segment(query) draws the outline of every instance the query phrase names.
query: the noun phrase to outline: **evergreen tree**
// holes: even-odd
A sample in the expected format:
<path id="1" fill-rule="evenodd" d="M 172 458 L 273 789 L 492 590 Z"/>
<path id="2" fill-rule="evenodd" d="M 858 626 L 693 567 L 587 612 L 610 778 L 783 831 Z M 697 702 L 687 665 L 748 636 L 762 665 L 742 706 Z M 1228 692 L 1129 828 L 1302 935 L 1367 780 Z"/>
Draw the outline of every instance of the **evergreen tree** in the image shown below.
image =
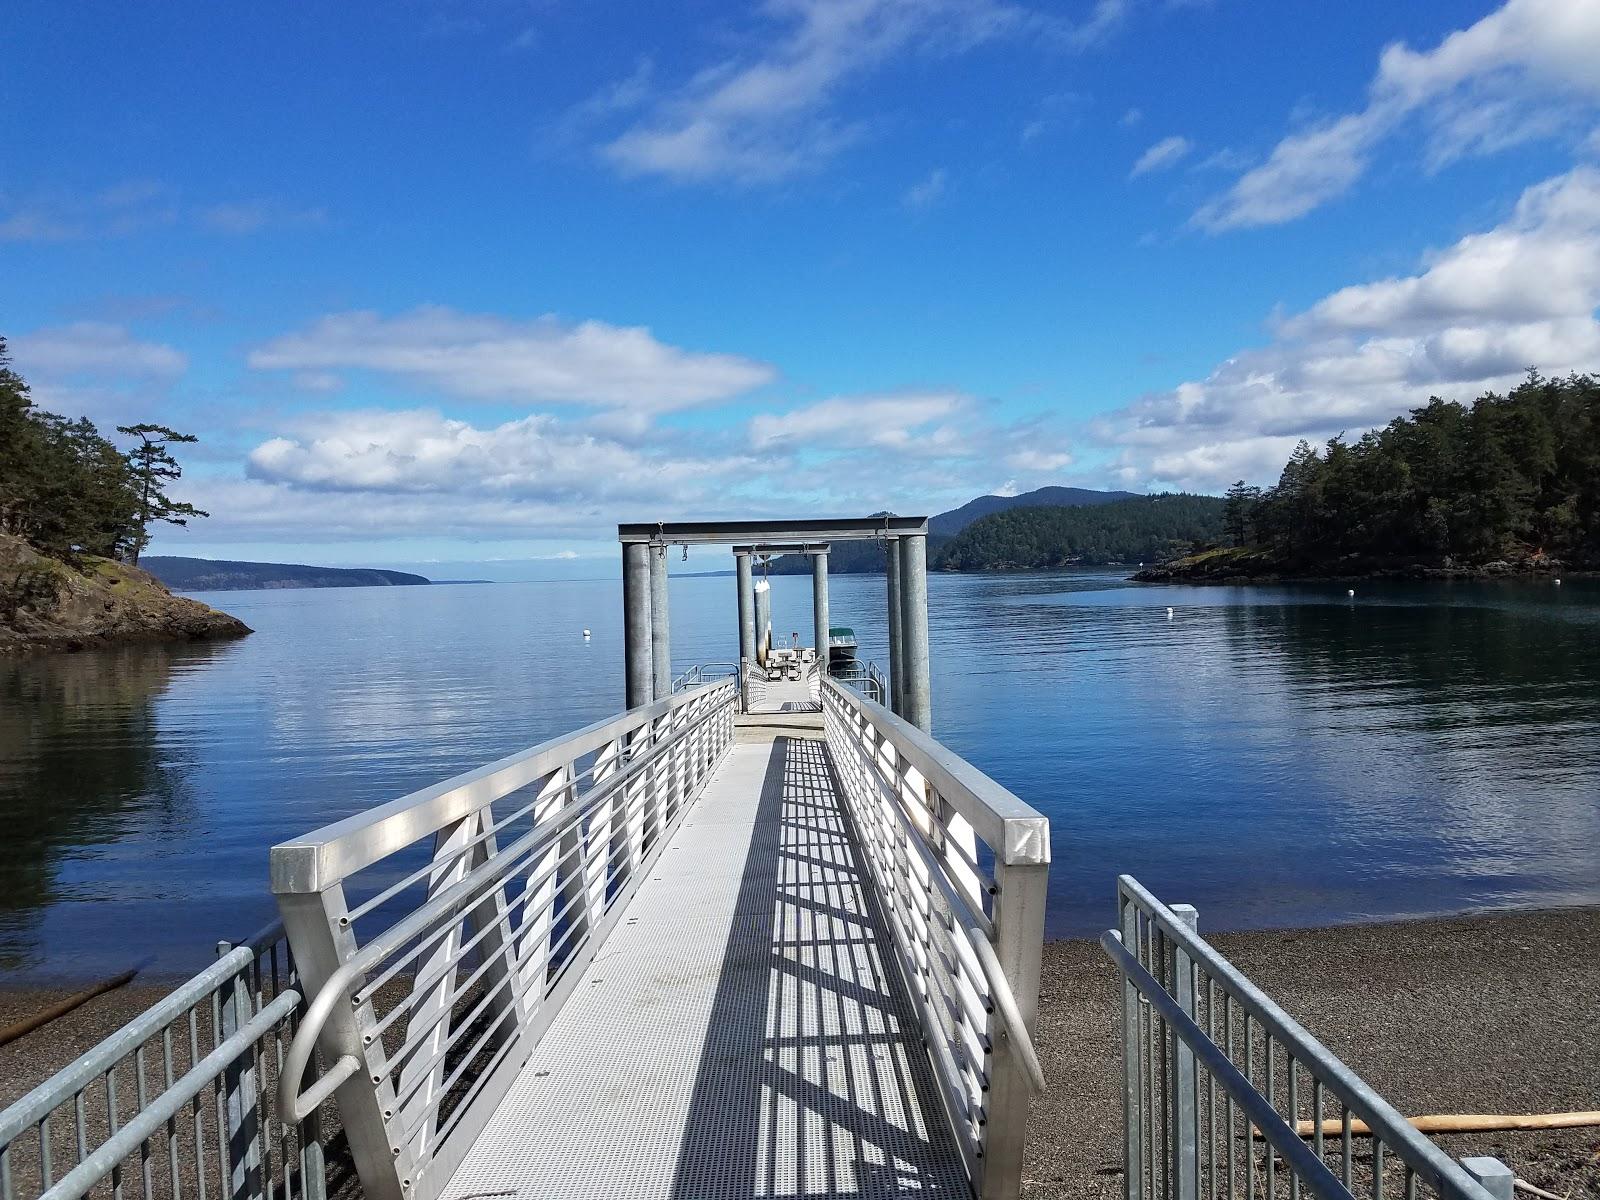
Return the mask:
<path id="1" fill-rule="evenodd" d="M 138 499 L 136 527 L 126 546 L 128 560 L 137 564 L 139 556 L 150 540 L 150 525 L 155 522 L 164 522 L 184 527 L 191 517 L 206 517 L 210 514 L 189 503 L 173 501 L 166 493 L 167 484 L 181 477 L 181 468 L 168 449 L 170 445 L 198 442 L 196 435 L 181 433 L 159 424 L 143 423 L 129 426 L 117 426 L 118 432 L 141 439 L 127 457 Z"/>
<path id="2" fill-rule="evenodd" d="M 135 560 L 148 541 L 151 521 L 185 523 L 188 517 L 206 515 L 191 505 L 170 501 L 164 487 L 181 473 L 167 445 L 197 440 L 158 425 L 125 426 L 120 431 L 140 438 L 140 444 L 126 456 L 86 418 L 69 419 L 35 408 L 26 382 L 11 367 L 6 342 L 0 337 L 0 532 L 19 536 L 40 551 L 66 560 L 84 554 Z"/>
<path id="3" fill-rule="evenodd" d="M 1257 540 L 1292 571 L 1390 565 L 1481 565 L 1501 558 L 1549 556 L 1586 566 L 1600 564 L 1600 382 L 1587 375 L 1549 381 L 1530 369 L 1526 381 L 1506 395 L 1485 394 L 1469 406 L 1437 398 L 1352 443 L 1335 436 L 1319 451 L 1303 441 L 1289 458 L 1278 481 L 1250 505 L 1248 518 Z M 1230 536 L 1239 531 L 1238 507 L 1248 504 L 1239 483 L 1228 493 Z"/>
<path id="4" fill-rule="evenodd" d="M 1251 538 L 1253 514 L 1261 496 L 1261 488 L 1246 484 L 1242 478 L 1229 488 L 1225 496 L 1223 519 L 1225 532 L 1235 547 L 1242 547 L 1248 544 Z"/>

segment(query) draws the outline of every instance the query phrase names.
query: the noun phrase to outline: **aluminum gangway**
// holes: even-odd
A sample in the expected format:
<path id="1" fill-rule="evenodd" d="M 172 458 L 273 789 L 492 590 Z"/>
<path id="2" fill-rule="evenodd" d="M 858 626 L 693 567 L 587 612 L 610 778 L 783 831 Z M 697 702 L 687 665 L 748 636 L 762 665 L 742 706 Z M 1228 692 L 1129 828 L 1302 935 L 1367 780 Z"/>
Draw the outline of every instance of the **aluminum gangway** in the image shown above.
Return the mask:
<path id="1" fill-rule="evenodd" d="M 370 1200 L 473 1200 L 484 1197 L 1016 1196 L 1030 1094 L 1044 1083 L 1029 1031 L 1037 997 L 1049 840 L 1045 819 L 914 726 L 829 678 L 818 682 L 822 712 L 779 733 L 745 722 L 732 678 L 702 684 L 272 849 L 272 879 L 309 1003 L 279 1077 L 278 1112 L 293 1123 L 333 1097 L 364 1190 Z"/>

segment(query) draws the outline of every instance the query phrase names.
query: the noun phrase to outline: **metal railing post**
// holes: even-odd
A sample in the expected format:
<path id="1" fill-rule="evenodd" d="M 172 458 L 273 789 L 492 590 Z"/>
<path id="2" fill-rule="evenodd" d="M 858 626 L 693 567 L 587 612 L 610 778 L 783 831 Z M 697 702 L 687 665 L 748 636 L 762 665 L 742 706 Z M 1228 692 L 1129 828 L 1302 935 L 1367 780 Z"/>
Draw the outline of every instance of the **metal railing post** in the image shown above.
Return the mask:
<path id="1" fill-rule="evenodd" d="M 227 1166 L 229 1171 L 229 1193 L 233 1200 L 248 1200 L 261 1194 L 261 1157 L 259 1139 L 260 1113 L 254 1049 L 229 1064 L 224 1073 Z M 242 972 L 231 981 L 221 998 L 221 1041 L 232 1038 L 254 1013 L 246 971 Z M 226 940 L 216 943 L 217 958 L 225 958 L 235 947 Z"/>
<path id="2" fill-rule="evenodd" d="M 1042 957 L 1049 863 L 1008 864 L 997 859 L 994 870 L 994 949 L 1005 979 L 1009 982 L 1025 1027 L 1031 1034 L 1036 1017 Z M 1026 1073 L 1007 1036 L 995 1038 L 980 1200 L 1013 1200 L 1020 1195 L 1026 1132 L 1032 1091 Z"/>
<path id="3" fill-rule="evenodd" d="M 1513 1200 L 1515 1185 L 1515 1173 L 1496 1157 L 1476 1156 L 1458 1159 L 1462 1168 L 1496 1200 Z"/>
<path id="4" fill-rule="evenodd" d="M 361 1179 L 366 1200 L 406 1200 L 412 1193 L 416 1167 L 405 1145 L 389 1140 L 386 1121 L 395 1110 L 395 1095 L 388 1074 L 381 1037 L 363 1038 L 375 1023 L 370 1002 L 358 1006 L 344 1001 L 335 1005 L 316 1042 L 325 1063 L 335 1063 L 348 1054 L 359 1060 L 363 1067 L 334 1090 L 350 1152 Z M 306 997 L 317 996 L 355 948 L 354 932 L 350 922 L 342 884 L 336 883 L 315 892 L 279 892 L 278 904 Z"/>
<path id="5" fill-rule="evenodd" d="M 1168 1109 L 1169 1135 L 1167 1141 L 1170 1157 L 1168 1167 L 1169 1190 L 1174 1200 L 1198 1200 L 1198 1146 L 1199 1142 L 1197 1077 L 1194 1049 L 1174 1034 L 1167 1047 Z M 1196 1016 L 1193 960 L 1188 952 L 1174 940 L 1168 939 L 1168 969 L 1172 993 L 1184 1015 L 1192 1019 Z M 1170 906 L 1172 912 L 1192 931 L 1198 931 L 1198 912 L 1193 905 L 1177 904 Z"/>
<path id="6" fill-rule="evenodd" d="M 1143 1190 L 1144 1134 L 1141 1097 L 1142 1074 L 1140 1065 L 1142 1060 L 1140 1005 L 1137 989 L 1131 980 L 1123 977 L 1122 1034 L 1124 1078 L 1123 1099 L 1124 1129 L 1124 1200 L 1142 1200 Z M 1138 947 L 1138 911 L 1118 888 L 1119 927 L 1125 946 Z"/>

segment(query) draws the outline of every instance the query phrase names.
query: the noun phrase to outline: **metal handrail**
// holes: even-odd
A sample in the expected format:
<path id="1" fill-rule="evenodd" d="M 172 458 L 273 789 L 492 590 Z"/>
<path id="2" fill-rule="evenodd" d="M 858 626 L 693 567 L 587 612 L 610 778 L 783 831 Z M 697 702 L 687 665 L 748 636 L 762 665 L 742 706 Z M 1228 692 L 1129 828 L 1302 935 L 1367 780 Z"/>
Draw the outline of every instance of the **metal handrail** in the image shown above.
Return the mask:
<path id="1" fill-rule="evenodd" d="M 1147 1001 L 1168 1021 L 1177 1036 L 1193 1049 L 1209 1071 L 1238 1102 L 1248 1122 L 1283 1155 L 1295 1175 L 1304 1181 L 1321 1200 L 1350 1200 L 1350 1194 L 1335 1175 L 1286 1122 L 1190 1016 L 1184 1012 L 1176 999 L 1139 963 L 1135 955 L 1124 946 L 1120 931 L 1105 931 L 1098 942 Z"/>
<path id="2" fill-rule="evenodd" d="M 180 1169 L 205 1194 L 210 1183 L 231 1200 L 320 1197 L 325 1193 L 321 1128 L 313 1121 L 286 1120 L 257 1089 L 263 1062 L 276 1062 L 302 1004 L 302 990 L 280 926 L 273 922 L 237 946 L 219 942 L 215 961 L 0 1112 L 0 1197 L 11 1200 L 20 1194 L 70 1200 L 89 1194 L 108 1177 L 120 1195 L 122 1173 L 139 1169 L 146 1193 L 152 1188 L 151 1162 L 176 1186 Z M 157 1089 L 147 1094 L 148 1065 L 156 1068 Z M 165 1154 L 151 1154 L 152 1139 L 165 1142 Z M 66 1170 L 56 1174 L 57 1151 Z M 191 1119 L 176 1121 L 187 1108 Z"/>
<path id="3" fill-rule="evenodd" d="M 694 664 L 672 680 L 672 691 L 676 693 L 697 685 L 730 677 L 739 677 L 741 667 L 736 663 L 718 663 Z"/>
<path id="4" fill-rule="evenodd" d="M 888 932 L 891 959 L 916 1010 L 940 1095 L 975 1191 L 981 1197 L 1013 1197 L 1021 1181 L 1029 1097 L 1043 1091 L 1047 1080 L 1028 1024 L 1037 996 L 1049 854 L 1048 820 L 918 728 L 831 677 L 820 688 L 828 749 Z"/>
<path id="5" fill-rule="evenodd" d="M 0 1112 L 0 1148 L 7 1145 L 71 1095 L 93 1081 L 126 1054 L 129 1049 L 155 1036 L 182 1012 L 202 1000 L 242 971 L 255 955 L 243 945 L 212 964 L 82 1056 Z"/>
<path id="6" fill-rule="evenodd" d="M 718 683 L 711 683 L 699 689 L 673 694 L 642 707 L 600 721 L 323 827 L 294 840 L 271 847 L 270 863 L 273 891 L 278 894 L 314 892 L 352 874 L 521 787 L 531 784 L 552 771 L 698 699 Z"/>
<path id="7" fill-rule="evenodd" d="M 888 682 L 875 662 L 869 660 L 864 662 L 858 659 L 837 668 L 830 667 L 829 674 L 832 678 L 859 690 L 871 700 L 881 705 L 886 704 L 888 697 Z"/>
<path id="8" fill-rule="evenodd" d="M 298 1094 L 299 1082 L 315 1051 L 316 1041 L 337 1003 L 349 995 L 352 984 L 372 967 L 482 901 L 484 893 L 521 867 L 525 858 L 549 846 L 625 788 L 674 744 L 662 741 L 636 756 L 584 794 L 578 803 L 565 806 L 552 818 L 536 825 L 513 842 L 501 848 L 489 871 L 471 873 L 415 910 L 412 914 L 368 942 L 330 976 L 308 1007 L 286 1057 L 278 1082 L 279 1110 L 300 1121 L 362 1065 L 352 1054 L 340 1057 L 309 1092 Z"/>
<path id="9" fill-rule="evenodd" d="M 1128 946 L 1128 933 L 1138 933 L 1136 924 L 1103 933 L 1099 942 L 1127 978 L 1161 1013 L 1180 1042 L 1229 1092 L 1240 1079 L 1254 1097 L 1248 1104 L 1265 1110 L 1247 1117 L 1273 1148 L 1285 1154 L 1296 1176 L 1317 1187 L 1316 1180 L 1300 1171 L 1306 1153 L 1322 1168 L 1323 1122 L 1320 1100 L 1312 1123 L 1315 1149 L 1307 1151 L 1295 1127 L 1272 1107 L 1271 1050 L 1275 1042 L 1288 1052 L 1290 1086 L 1289 1103 L 1294 1105 L 1294 1070 L 1297 1065 L 1311 1077 L 1317 1097 L 1325 1088 L 1346 1110 L 1344 1139 L 1349 1139 L 1350 1115 L 1365 1121 L 1379 1147 L 1392 1150 L 1410 1173 L 1414 1172 L 1448 1200 L 1489 1200 L 1489 1193 L 1460 1164 L 1409 1123 L 1406 1118 L 1198 934 L 1193 927 L 1130 875 L 1117 879 L 1120 903 L 1143 914 L 1167 945 L 1179 969 L 1172 973 L 1178 997 L 1139 962 L 1138 946 Z M 1191 1016 L 1195 999 L 1203 993 L 1211 1005 L 1210 987 L 1215 984 L 1230 1006 L 1236 1003 L 1244 1012 L 1247 1032 L 1252 1018 L 1267 1037 L 1268 1094 L 1262 1097 L 1246 1074 L 1240 1075 L 1228 1054 Z M 1346 1182 L 1331 1174 L 1340 1200 L 1351 1195 Z M 1285 1149 L 1287 1134 L 1300 1148 L 1291 1156 Z M 1129 1163 L 1129 1179 L 1139 1167 Z"/>
<path id="10" fill-rule="evenodd" d="M 300 993 L 289 989 L 276 997 L 224 1044 L 206 1056 L 58 1181 L 55 1185 L 41 1195 L 40 1200 L 74 1200 L 85 1195 L 118 1164 L 135 1153 L 204 1088 L 243 1055 L 249 1053 L 254 1042 L 271 1031 L 300 1005 Z M 305 1119 L 302 1115 L 294 1117 L 295 1122 Z"/>
<path id="11" fill-rule="evenodd" d="M 1043 864 L 1050 862 L 1049 819 L 932 737 L 883 706 L 829 679 L 826 691 L 837 700 L 852 707 L 890 735 L 898 750 L 974 828 L 980 838 L 993 849 L 998 859 L 1008 865 Z"/>
<path id="12" fill-rule="evenodd" d="M 276 1098 L 286 1116 L 307 1116 L 335 1096 L 356 1168 L 369 1200 L 431 1200 L 441 1194 L 527 1058 L 565 1003 L 717 765 L 731 748 L 738 689 L 730 678 L 669 695 L 273 848 L 273 882 L 291 941 L 307 963 L 308 1006 L 277 1077 Z M 331 1068 L 313 1083 L 303 1077 L 315 1050 Z M 432 841 L 432 856 L 417 870 L 410 856 Z M 346 901 L 352 879 L 362 889 L 361 903 Z"/>
<path id="13" fill-rule="evenodd" d="M 1021 1060 L 1034 1095 L 1042 1094 L 1048 1089 L 1043 1068 L 1008 979 L 995 954 L 989 935 L 990 922 L 980 913 L 976 913 L 966 897 L 949 882 L 942 864 L 929 846 L 926 838 L 908 818 L 900 804 L 896 803 L 890 806 L 902 830 L 910 836 L 910 844 L 929 871 L 931 879 L 952 911 L 988 988 L 988 999 L 999 1011 L 1003 1029 Z"/>

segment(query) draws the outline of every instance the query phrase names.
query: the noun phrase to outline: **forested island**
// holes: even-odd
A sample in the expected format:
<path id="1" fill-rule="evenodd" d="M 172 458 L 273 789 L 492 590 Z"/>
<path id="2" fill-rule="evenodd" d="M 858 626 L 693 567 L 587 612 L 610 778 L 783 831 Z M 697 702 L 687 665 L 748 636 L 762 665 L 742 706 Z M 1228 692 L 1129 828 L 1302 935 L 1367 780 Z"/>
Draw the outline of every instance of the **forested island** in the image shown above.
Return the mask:
<path id="1" fill-rule="evenodd" d="M 1177 493 L 1135 497 L 1092 506 L 1049 506 L 1012 508 L 973 521 L 938 551 L 930 565 L 936 570 L 965 571 L 1044 569 L 1160 560 L 1189 552 L 1197 545 L 1212 542 L 1222 534 L 1224 501 L 1218 497 Z"/>
<path id="2" fill-rule="evenodd" d="M 929 518 L 927 552 L 930 566 L 937 568 L 944 550 L 957 535 L 974 523 L 998 513 L 1020 508 L 1075 508 L 1113 504 L 1122 500 L 1139 498 L 1135 493 L 1057 486 L 1045 486 L 1029 492 L 1010 495 L 987 494 Z M 881 573 L 886 569 L 882 544 L 870 541 L 848 541 L 831 546 L 829 568 L 831 574 Z M 812 567 L 806 555 L 783 555 L 770 564 L 770 574 L 810 574 Z M 874 517 L 893 515 L 886 512 L 877 512 Z"/>
<path id="3" fill-rule="evenodd" d="M 233 637 L 251 632 L 242 622 L 196 601 L 175 596 L 136 564 L 157 523 L 182 525 L 207 513 L 167 496 L 167 486 L 182 475 L 171 448 L 197 439 L 157 424 L 120 425 L 117 431 L 131 440 L 132 448 L 124 452 L 85 418 L 69 419 L 36 408 L 25 381 L 11 368 L 5 340 L 0 337 L 0 652 L 35 649 L 73 649 L 121 641 Z"/>
<path id="4" fill-rule="evenodd" d="M 1295 577 L 1503 575 L 1544 571 L 1600 568 L 1600 382 L 1587 375 L 1547 380 L 1531 370 L 1525 382 L 1505 395 L 1486 394 L 1470 405 L 1438 399 L 1352 441 L 1336 436 L 1319 450 L 1302 441 L 1273 486 L 1264 490 L 1236 482 L 1225 497 L 1225 543 L 1134 577 L 1147 581 Z"/>
<path id="5" fill-rule="evenodd" d="M 343 568 L 168 556 L 145 556 L 140 564 L 170 588 L 181 591 L 252 590 L 349 587 L 425 586 L 434 582 L 421 575 L 377 568 Z"/>

